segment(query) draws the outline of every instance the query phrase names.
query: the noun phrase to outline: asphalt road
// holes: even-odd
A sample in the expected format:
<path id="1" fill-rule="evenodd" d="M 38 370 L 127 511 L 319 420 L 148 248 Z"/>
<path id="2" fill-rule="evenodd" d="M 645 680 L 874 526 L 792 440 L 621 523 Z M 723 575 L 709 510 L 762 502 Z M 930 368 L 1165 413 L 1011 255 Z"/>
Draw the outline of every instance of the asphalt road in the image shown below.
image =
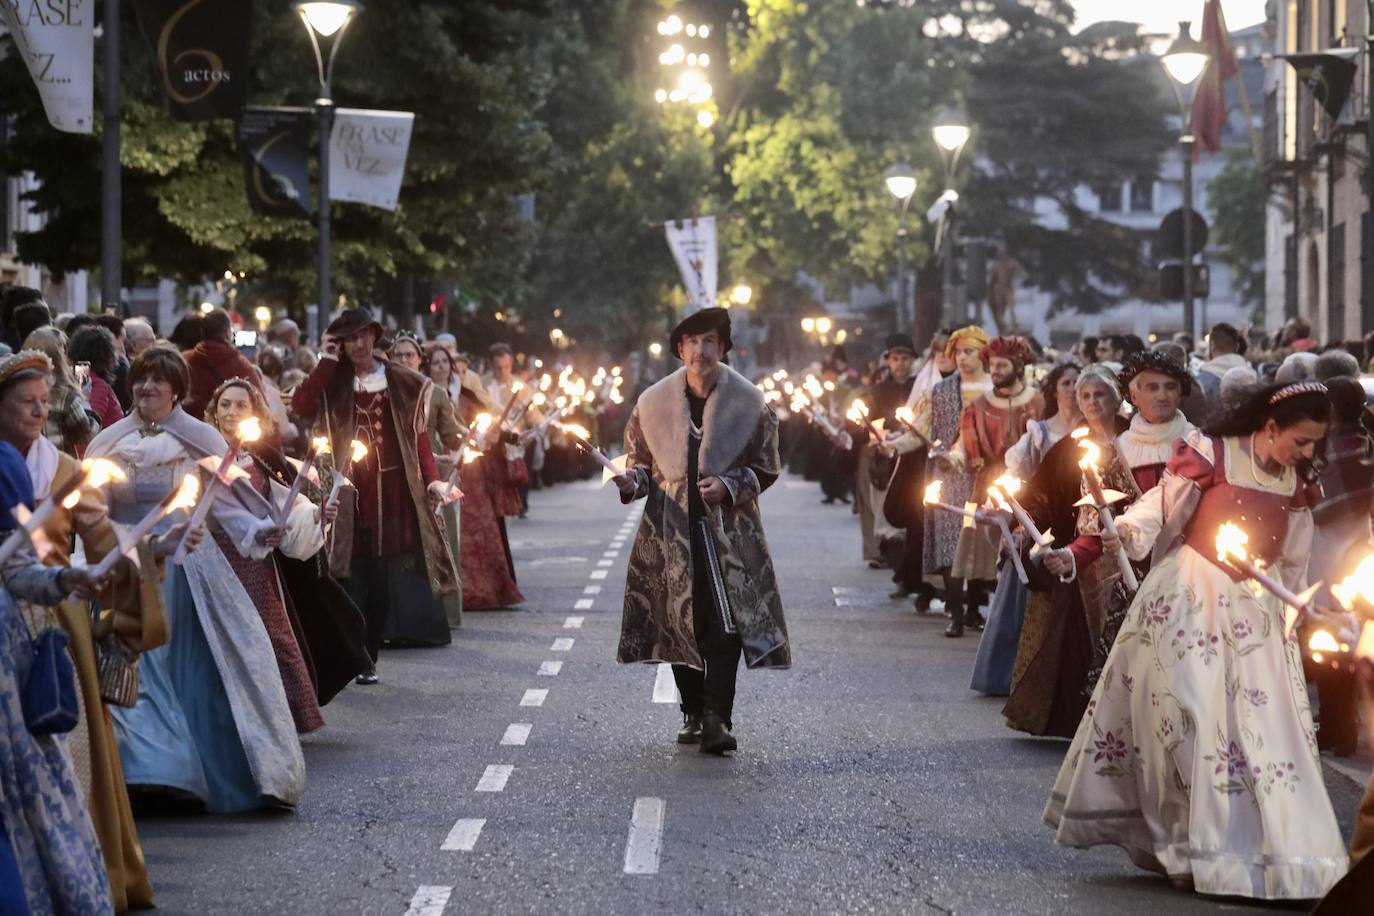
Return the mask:
<path id="1" fill-rule="evenodd" d="M 325 709 L 327 728 L 304 740 L 309 785 L 294 813 L 139 819 L 141 833 L 162 914 L 362 914 L 428 916 L 475 913 L 718 913 L 1173 914 L 1276 911 L 1177 893 L 1163 880 L 1135 869 L 1117 849 L 1058 849 L 1039 816 L 1067 744 L 1019 737 L 1002 725 L 999 702 L 967 690 L 976 638 L 944 639 L 942 619 L 916 617 L 909 602 L 888 601 L 888 577 L 860 563 L 857 523 L 846 506 L 821 506 L 815 486 L 787 476 L 764 497 L 765 518 L 791 628 L 796 665 L 788 672 L 741 672 L 735 719 L 740 751 L 732 760 L 709 757 L 673 743 L 681 719 L 672 703 L 655 702 L 656 668 L 614 664 L 625 567 L 633 539 L 614 540 L 639 517 L 608 492 L 583 483 L 535 493 L 529 518 L 510 525 L 525 606 L 516 612 L 470 613 L 449 648 L 386 652 L 379 687 L 349 689 Z M 1331 795 L 1346 833 L 1359 795 L 1353 781 L 1329 772 Z"/>

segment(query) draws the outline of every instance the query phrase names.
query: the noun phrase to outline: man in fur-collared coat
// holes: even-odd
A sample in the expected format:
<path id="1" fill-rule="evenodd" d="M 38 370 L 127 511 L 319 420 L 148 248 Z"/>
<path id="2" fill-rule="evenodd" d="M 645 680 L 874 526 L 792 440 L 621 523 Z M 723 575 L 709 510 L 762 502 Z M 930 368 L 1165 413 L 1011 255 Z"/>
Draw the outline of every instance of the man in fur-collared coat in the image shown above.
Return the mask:
<path id="1" fill-rule="evenodd" d="M 741 654 L 750 668 L 789 668 L 791 659 L 783 611 L 756 499 L 779 476 L 778 421 L 755 386 L 720 361 L 731 347 L 729 311 L 711 307 L 688 316 L 671 334 L 671 348 L 686 365 L 642 393 L 626 427 L 627 474 L 617 479 L 623 503 L 644 497 L 649 501 L 635 541 L 627 575 L 619 662 L 671 662 L 681 698 L 684 725 L 677 738 L 681 744 L 700 743 L 703 752 L 722 754 L 737 747 L 731 728 L 736 675 Z"/>

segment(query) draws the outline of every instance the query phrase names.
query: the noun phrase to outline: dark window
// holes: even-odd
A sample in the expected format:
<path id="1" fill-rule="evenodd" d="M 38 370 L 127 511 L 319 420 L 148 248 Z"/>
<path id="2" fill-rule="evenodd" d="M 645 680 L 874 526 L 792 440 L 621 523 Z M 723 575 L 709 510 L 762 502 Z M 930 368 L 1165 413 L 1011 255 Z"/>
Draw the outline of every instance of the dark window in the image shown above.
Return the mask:
<path id="1" fill-rule="evenodd" d="M 1132 182 L 1130 188 L 1130 210 L 1134 213 L 1152 213 L 1154 208 L 1153 195 L 1153 188 L 1154 182 L 1152 177 L 1142 176 Z"/>
<path id="2" fill-rule="evenodd" d="M 1334 225 L 1328 232 L 1328 259 L 1327 272 L 1328 320 L 1327 339 L 1334 341 L 1342 340 L 1347 336 L 1345 330 L 1345 223 Z"/>
<path id="3" fill-rule="evenodd" d="M 1107 213 L 1117 213 L 1122 212 L 1123 186 L 1116 182 L 1109 182 L 1093 186 L 1092 189 L 1100 202 L 1100 212 Z"/>
<path id="4" fill-rule="evenodd" d="M 8 175 L 0 171 L 0 252 L 7 252 L 11 250 L 10 225 L 12 217 L 10 210 L 10 192 Z M 0 115 L 0 150 L 5 149 L 8 144 L 12 127 L 10 118 Z"/>

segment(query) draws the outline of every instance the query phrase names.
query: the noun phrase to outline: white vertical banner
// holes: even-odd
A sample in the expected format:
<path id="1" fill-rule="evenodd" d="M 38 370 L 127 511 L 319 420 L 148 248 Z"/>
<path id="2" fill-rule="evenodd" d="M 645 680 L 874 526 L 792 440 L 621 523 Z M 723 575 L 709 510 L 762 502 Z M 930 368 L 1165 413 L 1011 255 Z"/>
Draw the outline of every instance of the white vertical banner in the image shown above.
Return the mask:
<path id="1" fill-rule="evenodd" d="M 413 113 L 339 108 L 335 110 L 330 139 L 330 160 L 329 179 L 331 200 L 358 202 L 389 210 L 395 210 L 403 177 L 415 117 Z"/>
<path id="2" fill-rule="evenodd" d="M 95 13 L 95 0 L 67 0 L 43 3 L 0 0 L 0 25 L 10 32 L 37 88 L 50 124 L 55 128 L 68 133 L 93 133 L 93 29 Z"/>
<path id="3" fill-rule="evenodd" d="M 715 217 L 699 217 L 682 221 L 665 223 L 666 238 L 683 280 L 690 302 L 688 311 L 715 306 L 717 290 L 717 238 Z"/>

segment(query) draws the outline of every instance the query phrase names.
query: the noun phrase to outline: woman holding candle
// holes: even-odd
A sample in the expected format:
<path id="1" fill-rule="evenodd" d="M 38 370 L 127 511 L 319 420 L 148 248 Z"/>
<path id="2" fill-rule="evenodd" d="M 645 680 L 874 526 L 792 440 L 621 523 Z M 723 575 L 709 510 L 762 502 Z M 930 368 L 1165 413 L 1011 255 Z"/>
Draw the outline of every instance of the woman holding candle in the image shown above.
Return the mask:
<path id="1" fill-rule="evenodd" d="M 91 603 L 68 599 L 56 607 L 56 619 L 70 639 L 68 647 L 77 676 L 80 723 L 67 737 L 67 746 L 86 797 L 107 868 L 116 911 L 153 906 L 153 897 L 130 806 L 110 712 L 102 695 L 98 659 L 113 654 L 120 665 L 131 666 L 138 654 L 166 642 L 165 610 L 155 576 L 141 578 L 132 562 L 118 563 L 98 625 L 93 624 Z M 38 351 L 23 351 L 0 360 L 0 438 L 25 456 L 36 500 L 40 503 L 84 471 L 75 459 L 60 451 L 43 435 L 48 413 L 50 360 Z M 100 492 L 84 487 L 75 507 L 60 505 L 42 528 L 51 549 L 43 561 L 50 567 L 68 566 L 73 535 L 80 535 L 87 561 L 98 561 L 120 547 Z M 177 546 L 185 528 L 180 526 L 153 544 L 139 544 L 140 563 L 150 570 Z M 24 605 L 32 630 L 41 626 L 42 614 Z"/>
<path id="2" fill-rule="evenodd" d="M 986 629 L 975 660 L 971 689 L 992 696 L 1008 695 L 1029 593 L 1018 577 L 1014 564 L 1004 561 L 1000 570 L 996 590 L 989 605 Z M 1050 449 L 1081 423 L 1082 415 L 1078 406 L 1076 386 L 1081 366 L 1073 362 L 1064 362 L 1053 368 L 1042 382 L 1041 391 L 1047 407 L 1044 418 L 1027 422 L 1027 432 L 1006 453 L 1006 470 L 1012 476 L 1024 480 L 1033 475 Z"/>
<path id="3" fill-rule="evenodd" d="M 167 572 L 164 586 L 171 637 L 169 644 L 146 653 L 141 660 L 139 699 L 133 708 L 114 711 L 122 761 L 129 786 L 202 802 L 212 812 L 233 812 L 274 805 L 294 806 L 304 786 L 304 765 L 292 713 L 280 677 L 263 677 L 278 670 L 272 643 L 261 617 L 219 544 L 224 541 L 233 552 L 263 560 L 282 542 L 285 532 L 275 526 L 272 507 L 252 485 L 250 476 L 231 469 L 232 484 L 201 489 L 213 491 L 208 522 L 228 539 L 207 539 Z M 129 371 L 135 410 L 93 440 L 88 454 L 112 460 L 126 476 L 105 486 L 112 519 L 126 525 L 144 518 L 191 474 L 219 466 L 230 448 L 214 428 L 187 415 L 180 405 L 190 385 L 185 362 L 173 349 L 154 346 L 140 354 Z"/>
<path id="4" fill-rule="evenodd" d="M 448 365 L 447 378 L 443 383 L 436 382 L 431 386 L 426 415 L 426 423 L 439 477 L 457 483 L 456 467 L 461 461 L 461 446 L 469 431 L 457 417 L 453 400 L 448 389 L 448 381 L 452 380 L 451 358 L 445 350 L 438 363 Z M 411 332 L 401 331 L 395 337 L 391 353 L 392 359 L 413 372 L 425 374 L 425 356 L 418 339 Z M 455 502 L 448 502 L 439 510 L 445 524 L 449 548 L 455 570 L 460 567 L 460 550 L 459 507 Z M 442 597 L 448 624 L 453 628 L 461 624 L 462 596 L 459 590 Z M 389 621 L 395 623 L 394 613 Z"/>
<path id="5" fill-rule="evenodd" d="M 214 540 L 256 608 L 271 640 L 278 668 L 298 733 L 311 733 L 324 725 L 317 694 L 314 666 L 305 651 L 304 633 L 285 596 L 274 553 L 262 558 L 244 556 L 235 549 L 226 530 L 215 530 Z M 212 392 L 206 412 L 206 421 L 230 438 L 244 420 L 255 416 L 264 427 L 264 439 L 270 438 L 273 421 L 262 393 L 245 379 L 229 379 Z M 287 515 L 285 536 L 277 551 L 300 560 L 312 558 L 324 545 L 319 509 L 305 495 L 296 495 Z M 256 459 L 254 449 L 264 455 L 277 450 L 258 442 L 239 447 L 232 467 L 248 475 L 253 489 L 276 506 L 288 494 L 286 489 L 267 468 L 267 459 Z"/>
<path id="6" fill-rule="evenodd" d="M 1078 440 L 1069 435 L 1053 446 L 1028 482 L 1021 500 L 1041 531 L 1053 531 L 1055 548 L 1028 565 L 1032 580 L 1004 715 L 1009 727 L 1037 736 L 1072 737 L 1088 700 L 1083 688 L 1092 659 L 1094 619 L 1101 620 L 1095 602 L 1100 588 L 1095 563 L 1085 555 L 1079 565 L 1055 566 L 1052 558 L 1077 557 L 1086 544 L 1079 536 L 1097 532 L 1097 520 L 1093 508 L 1075 506 L 1084 493 L 1079 461 L 1083 453 Z M 1108 447 L 1127 422 L 1117 414 L 1122 399 L 1115 372 L 1096 363 L 1081 371 L 1075 384 L 1078 407 L 1090 441 L 1100 448 Z"/>
<path id="7" fill-rule="evenodd" d="M 36 734 L 29 729 L 21 698 L 34 664 L 31 634 L 14 599 L 55 606 L 75 590 L 87 601 L 99 592 L 85 569 L 44 567 L 26 545 L 3 566 L 4 589 L 0 589 L 0 912 L 24 914 L 105 914 L 112 910 L 112 894 L 98 839 L 88 815 L 86 794 L 79 782 L 67 749 L 69 734 Z M 10 511 L 17 505 L 34 506 L 33 492 L 23 458 L 10 444 L 0 442 L 0 535 L 14 527 Z"/>
<path id="8" fill-rule="evenodd" d="M 509 548 L 504 518 L 498 510 L 496 485 L 504 479 L 504 453 L 492 428 L 477 433 L 477 417 L 485 413 L 494 421 L 499 412 L 474 373 L 468 372 L 458 384 L 458 398 L 454 403 L 461 421 L 473 431 L 462 450 L 461 485 L 464 496 L 460 503 L 459 546 L 461 597 L 464 610 L 487 610 L 508 607 L 525 601 L 517 585 Z M 436 348 L 428 354 L 426 370 L 436 385 L 451 391 L 451 372 L 446 376 L 447 350 Z M 491 455 L 485 454 L 487 448 L 493 449 Z"/>
<path id="9" fill-rule="evenodd" d="M 1302 589 L 1312 541 L 1311 507 L 1318 497 L 1307 466 L 1327 431 L 1332 409 L 1323 384 L 1306 381 L 1260 388 L 1209 430 L 1176 443 L 1163 480 L 1117 520 L 1119 543 L 1104 535 L 1105 550 L 1125 549 L 1133 559 L 1155 552 L 1156 561 L 1132 603 L 1044 811 L 1060 845 L 1082 847 L 1105 844 L 1121 845 L 1138 865 L 1167 875 L 1176 886 L 1207 894 L 1275 899 L 1320 898 L 1346 872 L 1347 854 L 1323 783 L 1296 636 L 1286 628 L 1284 607 L 1272 593 L 1258 590 L 1216 555 L 1217 530 L 1228 521 L 1244 528 L 1251 552 L 1291 589 Z"/>

